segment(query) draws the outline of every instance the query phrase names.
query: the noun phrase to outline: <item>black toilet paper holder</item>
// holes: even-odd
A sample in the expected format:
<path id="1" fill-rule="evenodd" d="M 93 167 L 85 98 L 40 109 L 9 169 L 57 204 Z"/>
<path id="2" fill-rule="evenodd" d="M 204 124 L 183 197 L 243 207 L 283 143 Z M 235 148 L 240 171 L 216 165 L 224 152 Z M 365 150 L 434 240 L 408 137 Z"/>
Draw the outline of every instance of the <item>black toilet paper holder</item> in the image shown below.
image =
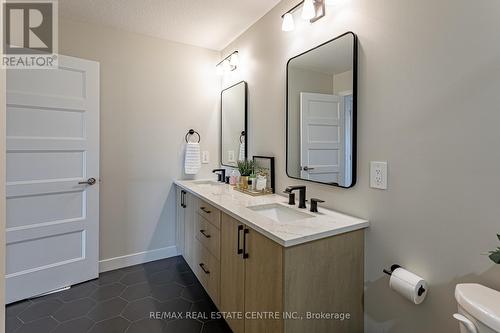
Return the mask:
<path id="1" fill-rule="evenodd" d="M 391 264 L 390 270 L 384 269 L 383 270 L 384 273 L 390 276 L 391 276 L 394 271 L 398 268 L 402 268 L 401 266 L 397 264 L 393 264 L 392 266 Z M 420 287 L 417 292 L 418 296 L 420 296 L 427 291 L 426 290 L 426 289 L 421 286 Z"/>
<path id="2" fill-rule="evenodd" d="M 391 276 L 394 271 L 398 268 L 402 268 L 401 266 L 397 264 L 393 264 L 392 266 L 391 264 L 390 270 L 384 269 L 383 270 L 384 273 L 390 276 Z"/>

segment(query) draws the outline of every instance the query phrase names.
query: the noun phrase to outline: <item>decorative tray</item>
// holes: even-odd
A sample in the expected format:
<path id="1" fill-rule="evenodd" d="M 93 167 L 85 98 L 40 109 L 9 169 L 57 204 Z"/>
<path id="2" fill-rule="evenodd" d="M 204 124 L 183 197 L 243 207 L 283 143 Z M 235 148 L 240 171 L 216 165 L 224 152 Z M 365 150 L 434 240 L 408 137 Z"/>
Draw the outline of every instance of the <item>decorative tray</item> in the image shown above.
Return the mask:
<path id="1" fill-rule="evenodd" d="M 266 189 L 262 191 L 253 190 L 247 189 L 241 189 L 237 187 L 234 187 L 234 191 L 235 190 L 239 192 L 244 193 L 248 195 L 255 196 L 259 196 L 273 194 L 273 193 L 272 189 Z"/>

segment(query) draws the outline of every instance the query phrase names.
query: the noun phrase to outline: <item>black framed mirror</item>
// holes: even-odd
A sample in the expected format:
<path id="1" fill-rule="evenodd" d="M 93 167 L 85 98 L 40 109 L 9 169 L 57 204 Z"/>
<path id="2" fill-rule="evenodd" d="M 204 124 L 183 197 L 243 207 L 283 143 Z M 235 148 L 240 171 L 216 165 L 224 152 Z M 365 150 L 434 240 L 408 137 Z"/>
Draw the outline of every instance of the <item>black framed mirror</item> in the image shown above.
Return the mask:
<path id="1" fill-rule="evenodd" d="M 246 160 L 248 155 L 247 138 L 248 133 L 247 122 L 247 82 L 241 81 L 221 91 L 221 139 L 220 137 L 221 147 L 220 160 L 222 166 L 236 167 L 238 160 Z"/>
<path id="2" fill-rule="evenodd" d="M 354 33 L 348 32 L 288 60 L 287 65 L 286 96 L 287 133 L 286 140 L 286 170 L 288 177 L 347 188 L 354 186 L 356 182 L 356 150 L 357 88 L 357 38 Z"/>

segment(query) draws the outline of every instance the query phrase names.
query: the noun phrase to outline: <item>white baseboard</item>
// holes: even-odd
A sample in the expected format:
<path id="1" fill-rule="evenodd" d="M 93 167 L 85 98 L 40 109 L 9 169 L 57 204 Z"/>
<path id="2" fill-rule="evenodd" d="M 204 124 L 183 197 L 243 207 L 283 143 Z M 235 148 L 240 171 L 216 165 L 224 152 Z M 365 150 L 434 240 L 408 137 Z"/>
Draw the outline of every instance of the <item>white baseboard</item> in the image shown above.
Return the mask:
<path id="1" fill-rule="evenodd" d="M 148 262 L 167 258 L 172 257 L 178 255 L 178 252 L 176 246 L 172 246 L 156 249 L 132 254 L 101 260 L 99 262 L 99 272 L 104 272 L 117 269 L 140 264 Z"/>

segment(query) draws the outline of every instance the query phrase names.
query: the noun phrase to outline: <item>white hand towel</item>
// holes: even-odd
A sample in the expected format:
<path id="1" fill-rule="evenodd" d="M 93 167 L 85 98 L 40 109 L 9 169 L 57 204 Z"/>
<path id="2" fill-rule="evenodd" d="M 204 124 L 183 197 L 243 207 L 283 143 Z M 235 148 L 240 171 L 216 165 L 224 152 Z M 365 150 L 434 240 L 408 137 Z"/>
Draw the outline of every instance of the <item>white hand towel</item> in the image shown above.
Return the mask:
<path id="1" fill-rule="evenodd" d="M 244 143 L 240 143 L 239 152 L 239 156 L 238 160 L 245 160 L 245 143 L 243 142 Z"/>
<path id="2" fill-rule="evenodd" d="M 198 173 L 201 167 L 200 147 L 199 143 L 192 142 L 188 142 L 186 146 L 185 161 L 184 168 L 185 166 L 185 174 L 192 175 L 194 175 Z"/>

